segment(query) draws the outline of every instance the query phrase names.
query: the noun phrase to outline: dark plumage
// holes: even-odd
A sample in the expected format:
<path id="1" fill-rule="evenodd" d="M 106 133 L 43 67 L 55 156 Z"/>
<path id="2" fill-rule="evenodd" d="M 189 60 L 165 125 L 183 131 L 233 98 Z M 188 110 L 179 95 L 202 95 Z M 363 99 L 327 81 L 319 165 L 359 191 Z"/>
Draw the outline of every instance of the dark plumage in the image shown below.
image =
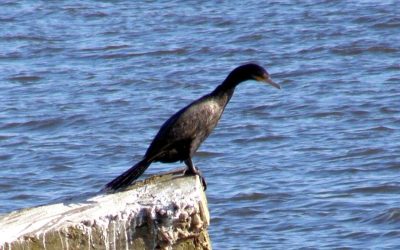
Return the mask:
<path id="1" fill-rule="evenodd" d="M 150 145 L 141 161 L 107 184 L 105 188 L 115 190 L 126 187 L 142 175 L 152 162 L 159 162 L 168 163 L 180 161 L 184 161 L 187 167 L 185 174 L 200 174 L 193 164 L 191 159 L 201 144 L 210 134 L 217 124 L 227 104 L 231 98 L 237 85 L 242 82 L 248 80 L 255 80 L 268 83 L 279 89 L 279 85 L 272 81 L 266 70 L 257 64 L 245 64 L 234 69 L 220 85 L 212 92 L 196 100 L 173 115 L 164 123 Z M 206 186 L 204 179 L 202 183 Z"/>

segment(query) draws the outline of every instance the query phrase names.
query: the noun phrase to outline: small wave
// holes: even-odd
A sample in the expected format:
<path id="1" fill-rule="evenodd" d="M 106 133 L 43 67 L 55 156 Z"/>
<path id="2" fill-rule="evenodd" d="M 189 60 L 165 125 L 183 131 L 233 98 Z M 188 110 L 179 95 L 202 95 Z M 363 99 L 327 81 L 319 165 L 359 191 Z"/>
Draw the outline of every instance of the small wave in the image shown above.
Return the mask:
<path id="1" fill-rule="evenodd" d="M 0 183 L 0 189 L 4 191 L 8 191 L 7 190 L 12 188 L 13 186 L 13 185 L 9 183 L 11 182 L 3 182 L 5 183 Z"/>
<path id="2" fill-rule="evenodd" d="M 400 78 L 396 77 L 392 77 L 390 78 L 389 78 L 385 81 L 391 82 L 395 82 L 396 83 L 400 82 Z"/>
<path id="3" fill-rule="evenodd" d="M 88 120 L 86 116 L 86 115 L 79 114 L 75 114 L 65 118 L 64 120 L 68 126 L 79 124 L 80 125 L 85 124 L 89 121 Z"/>
<path id="4" fill-rule="evenodd" d="M 376 126 L 378 127 L 374 127 L 367 130 L 379 132 L 392 132 L 396 130 L 385 126 Z"/>
<path id="5" fill-rule="evenodd" d="M 383 46 L 373 46 L 368 48 L 367 47 L 366 51 L 371 52 L 378 52 L 387 53 L 398 52 L 399 50 L 399 49 L 391 47 Z"/>
<path id="6" fill-rule="evenodd" d="M 252 193 L 240 193 L 231 198 L 234 200 L 241 201 L 239 200 L 246 201 L 254 201 L 265 200 L 277 202 L 290 199 L 294 196 L 291 193 L 287 192 L 283 192 L 265 193 L 256 192 Z"/>
<path id="7" fill-rule="evenodd" d="M 364 169 L 355 167 L 346 167 L 344 168 L 339 168 L 323 170 L 314 170 L 309 172 L 312 173 L 323 173 L 329 175 L 349 174 L 355 174 L 359 172 L 365 171 L 369 171 Z M 330 159 L 336 160 L 340 158 L 341 157 L 334 157 Z"/>
<path id="8" fill-rule="evenodd" d="M 249 216 L 255 216 L 259 214 L 263 213 L 263 211 L 256 209 L 252 207 L 236 207 L 238 208 L 227 209 L 222 213 L 223 215 L 236 216 L 244 217 Z"/>
<path id="9" fill-rule="evenodd" d="M 0 135 L 0 142 L 2 140 L 6 140 L 10 138 L 12 138 L 12 136 L 2 135 Z"/>
<path id="10" fill-rule="evenodd" d="M 152 55 L 178 55 L 187 53 L 189 51 L 185 48 L 177 48 L 175 49 L 167 50 L 163 50 L 153 51 L 145 53 L 143 54 Z"/>
<path id="11" fill-rule="evenodd" d="M 35 196 L 27 194 L 18 194 L 20 195 L 16 195 L 12 197 L 9 198 L 12 200 L 28 200 L 34 198 L 35 198 Z"/>
<path id="12" fill-rule="evenodd" d="M 258 106 L 252 107 L 246 110 L 246 112 L 253 112 L 258 113 L 260 111 L 264 111 L 269 109 L 270 107 L 270 105 L 256 105 Z M 263 113 L 265 112 L 260 112 Z"/>
<path id="13" fill-rule="evenodd" d="M 199 158 L 205 157 L 203 158 L 218 156 L 223 155 L 223 154 L 215 152 L 203 151 L 200 151 L 196 152 L 196 157 L 201 157 Z"/>
<path id="14" fill-rule="evenodd" d="M 280 77 L 286 77 L 284 78 L 292 77 L 307 76 L 320 73 L 323 72 L 332 72 L 332 69 L 331 69 L 319 67 L 317 68 L 301 68 L 287 72 L 282 73 Z"/>
<path id="15" fill-rule="evenodd" d="M 313 46 L 315 47 L 306 48 L 299 50 L 298 53 L 302 54 L 306 54 L 311 53 L 324 51 L 327 48 L 320 46 Z"/>
<path id="16" fill-rule="evenodd" d="M 16 20 L 15 17 L 0 17 L 0 22 L 12 22 Z"/>
<path id="17" fill-rule="evenodd" d="M 105 51 L 116 50 L 120 49 L 129 48 L 129 45 L 126 45 L 123 44 L 119 45 L 109 45 L 100 47 L 96 47 L 82 48 L 81 51 Z"/>
<path id="18" fill-rule="evenodd" d="M 23 34 L 19 34 L 17 35 L 5 36 L 1 37 L 2 40 L 15 41 L 35 41 L 39 42 L 48 41 L 48 39 L 47 38 L 42 36 L 28 35 Z"/>
<path id="19" fill-rule="evenodd" d="M 351 232 L 343 234 L 344 239 L 345 238 L 352 239 L 370 239 L 376 237 L 373 233 L 361 231 L 353 231 L 355 232 Z M 341 249 L 350 249 L 348 250 L 354 249 L 349 247 L 350 248 L 338 248 Z"/>
<path id="20" fill-rule="evenodd" d="M 118 98 L 120 99 L 107 100 L 109 99 L 102 99 L 96 100 L 97 103 L 107 105 L 124 106 L 128 106 L 130 103 L 130 101 L 124 99 Z M 101 89 L 101 91 L 112 93 L 117 91 L 118 90 L 108 89 Z"/>
<path id="21" fill-rule="evenodd" d="M 47 119 L 39 120 L 35 120 L 24 122 L 15 122 L 7 123 L 0 128 L 4 129 L 8 129 L 19 128 L 24 127 L 22 128 L 37 129 L 45 129 L 55 127 L 63 123 L 64 120 L 61 118 L 51 118 Z"/>
<path id="22" fill-rule="evenodd" d="M 392 18 L 390 19 L 384 21 L 386 22 L 381 22 L 373 25 L 372 27 L 382 29 L 386 29 L 399 28 L 400 26 L 400 18 Z"/>
<path id="23" fill-rule="evenodd" d="M 389 193 L 397 193 L 400 191 L 400 187 L 397 185 L 387 184 L 383 184 L 385 185 L 374 186 L 362 187 L 354 188 L 347 191 L 350 193 L 359 193 L 370 194 Z"/>
<path id="24" fill-rule="evenodd" d="M 373 22 L 376 20 L 370 16 L 360 16 L 356 18 L 355 17 L 354 22 L 359 23 L 366 23 Z"/>
<path id="25" fill-rule="evenodd" d="M 17 6 L 20 4 L 18 1 L 12 0 L 5 0 L 1 2 L 3 6 L 14 6 L 12 7 Z"/>
<path id="26" fill-rule="evenodd" d="M 362 157 L 374 155 L 381 154 L 385 152 L 385 150 L 380 148 L 367 148 L 365 149 L 361 149 L 349 150 L 346 154 L 332 157 L 331 156 L 330 160 L 335 160 L 353 158 Z M 362 171 L 362 169 L 356 168 L 347 168 L 345 169 L 341 169 L 338 171 L 351 171 L 349 172 L 358 171 Z"/>
<path id="27" fill-rule="evenodd" d="M 242 42 L 257 41 L 263 39 L 264 36 L 263 35 L 258 33 L 253 33 L 255 34 L 252 34 L 241 36 L 236 39 L 236 42 Z"/>
<path id="28" fill-rule="evenodd" d="M 254 192 L 256 193 L 240 193 L 232 197 L 232 200 L 235 201 L 251 201 L 266 200 L 268 197 L 268 195 L 264 193 Z"/>
<path id="29" fill-rule="evenodd" d="M 162 50 L 146 52 L 128 53 L 116 53 L 112 54 L 102 55 L 99 56 L 100 58 L 109 59 L 125 58 L 143 56 L 154 56 L 173 55 L 179 55 L 187 53 L 187 49 L 183 48 L 177 48 L 179 49 L 166 50 Z"/>
<path id="30" fill-rule="evenodd" d="M 54 47 L 50 45 L 51 46 L 41 46 L 37 48 L 36 48 L 32 51 L 32 55 L 47 55 L 53 53 L 58 53 L 63 51 L 65 49 L 61 47 Z M 48 70 L 47 72 L 49 72 Z"/>
<path id="31" fill-rule="evenodd" d="M 379 154 L 384 152 L 386 151 L 380 148 L 368 148 L 366 149 L 361 149 L 351 150 L 347 153 L 345 157 L 347 158 L 348 157 L 367 156 Z"/>
<path id="32" fill-rule="evenodd" d="M 14 52 L 6 53 L 2 54 L 0 50 L 0 59 L 3 60 L 7 60 L 12 59 L 10 60 L 22 58 L 23 57 L 22 53 L 18 52 Z"/>
<path id="33" fill-rule="evenodd" d="M 110 15 L 104 12 L 98 11 L 97 11 L 93 13 L 89 13 L 85 15 L 86 17 L 91 18 L 97 18 L 106 17 Z"/>
<path id="34" fill-rule="evenodd" d="M 368 111 L 360 110 L 354 110 L 350 112 L 352 113 L 351 114 L 357 117 L 361 117 L 366 116 L 370 113 Z"/>
<path id="35" fill-rule="evenodd" d="M 395 109 L 394 109 L 390 107 L 382 107 L 381 109 L 380 107 L 380 112 L 384 113 L 385 114 L 392 114 L 397 113 L 400 111 Z"/>
<path id="36" fill-rule="evenodd" d="M 262 142 L 275 141 L 279 141 L 287 139 L 287 137 L 286 136 L 276 135 L 271 135 L 269 136 L 264 136 L 249 138 L 244 138 L 234 139 L 233 142 L 236 143 L 247 143 Z"/>
<path id="37" fill-rule="evenodd" d="M 33 75 L 28 75 L 24 76 L 15 76 L 8 78 L 8 80 L 21 82 L 21 83 L 25 82 L 29 82 L 38 81 L 42 79 L 42 77 Z"/>
<path id="38" fill-rule="evenodd" d="M 334 116 L 343 116 L 344 114 L 343 112 L 335 111 L 330 111 L 332 112 L 326 111 L 328 112 L 318 112 L 313 114 L 314 117 L 322 118 Z"/>
<path id="39" fill-rule="evenodd" d="M 230 129 L 234 130 L 239 129 L 244 129 L 253 130 L 259 128 L 259 125 L 251 123 L 246 123 L 248 124 L 235 124 L 230 126 L 229 129 L 230 131 Z"/>
<path id="40" fill-rule="evenodd" d="M 2 154 L 4 155 L 0 155 L 0 160 L 7 160 L 12 158 L 12 155 L 10 154 Z"/>
<path id="41" fill-rule="evenodd" d="M 400 64 L 393 64 L 386 67 L 387 70 L 392 70 L 396 71 L 400 70 Z"/>
<path id="42" fill-rule="evenodd" d="M 303 152 L 318 152 L 322 151 L 331 150 L 330 148 L 324 147 L 311 146 L 307 147 L 306 146 L 301 148 L 296 149 L 296 151 Z"/>
<path id="43" fill-rule="evenodd" d="M 387 45 L 364 46 L 362 46 L 355 44 L 346 44 L 348 45 L 343 45 L 337 46 L 329 50 L 333 53 L 340 55 L 356 55 L 364 53 L 395 53 L 399 51 L 399 49 L 391 47 Z"/>
<path id="44" fill-rule="evenodd" d="M 390 208 L 375 216 L 370 219 L 368 219 L 364 222 L 368 222 L 376 224 L 385 224 L 389 223 L 396 224 L 400 222 L 400 208 Z"/>
<path id="45" fill-rule="evenodd" d="M 63 172 L 71 170 L 71 167 L 66 165 L 62 165 L 60 164 L 61 165 L 56 165 L 49 168 L 48 170 L 56 172 Z"/>

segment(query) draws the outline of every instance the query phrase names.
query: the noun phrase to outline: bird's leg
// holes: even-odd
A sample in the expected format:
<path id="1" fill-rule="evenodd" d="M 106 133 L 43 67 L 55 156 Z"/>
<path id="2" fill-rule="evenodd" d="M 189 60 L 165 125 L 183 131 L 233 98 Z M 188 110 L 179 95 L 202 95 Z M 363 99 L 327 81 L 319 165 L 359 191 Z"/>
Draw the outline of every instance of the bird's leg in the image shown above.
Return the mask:
<path id="1" fill-rule="evenodd" d="M 188 159 L 184 161 L 187 167 L 187 168 L 184 172 L 185 175 L 194 175 L 199 174 L 199 172 L 195 166 L 194 166 L 192 161 L 191 158 L 188 158 Z"/>
<path id="2" fill-rule="evenodd" d="M 207 184 L 204 177 L 203 176 L 200 170 L 199 170 L 194 166 L 192 161 L 191 158 L 188 158 L 188 159 L 184 161 L 187 167 L 187 168 L 184 172 L 185 175 L 198 175 L 201 179 L 204 189 L 205 191 L 207 188 Z"/>

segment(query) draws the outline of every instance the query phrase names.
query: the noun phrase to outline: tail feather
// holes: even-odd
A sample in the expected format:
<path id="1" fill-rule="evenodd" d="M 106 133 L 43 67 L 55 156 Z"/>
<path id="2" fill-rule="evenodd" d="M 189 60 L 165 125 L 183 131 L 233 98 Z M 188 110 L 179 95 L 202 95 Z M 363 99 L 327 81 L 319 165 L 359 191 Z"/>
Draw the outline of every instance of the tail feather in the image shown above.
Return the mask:
<path id="1" fill-rule="evenodd" d="M 135 180 L 139 178 L 149 166 L 152 163 L 146 160 L 142 160 L 136 164 L 119 176 L 107 184 L 106 185 L 104 189 L 107 190 L 116 190 L 127 187 L 128 186 Z"/>

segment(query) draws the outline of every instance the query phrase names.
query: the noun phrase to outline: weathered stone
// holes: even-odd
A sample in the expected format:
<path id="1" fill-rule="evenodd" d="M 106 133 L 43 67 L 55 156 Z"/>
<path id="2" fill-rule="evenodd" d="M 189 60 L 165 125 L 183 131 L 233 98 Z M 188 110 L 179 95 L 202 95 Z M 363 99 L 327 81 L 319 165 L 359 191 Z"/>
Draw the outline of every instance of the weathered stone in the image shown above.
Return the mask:
<path id="1" fill-rule="evenodd" d="M 90 198 L 21 210 L 0 217 L 0 250 L 47 249 L 135 249 L 212 249 L 207 230 L 209 223 L 209 215 L 207 201 L 200 181 L 197 176 L 182 176 L 176 173 L 170 173 L 165 175 L 155 176 L 135 184 L 126 191 L 110 194 L 99 194 Z"/>

